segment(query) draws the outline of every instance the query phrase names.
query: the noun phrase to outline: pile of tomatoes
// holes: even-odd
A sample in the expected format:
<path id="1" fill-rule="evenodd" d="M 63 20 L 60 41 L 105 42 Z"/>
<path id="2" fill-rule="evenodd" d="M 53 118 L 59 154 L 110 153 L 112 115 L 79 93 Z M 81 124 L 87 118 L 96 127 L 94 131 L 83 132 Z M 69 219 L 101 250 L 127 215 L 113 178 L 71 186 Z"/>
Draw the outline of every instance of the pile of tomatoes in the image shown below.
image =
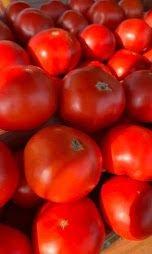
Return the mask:
<path id="1" fill-rule="evenodd" d="M 142 240 L 152 235 L 152 85 L 152 8 L 147 10 L 141 0 L 69 0 L 67 4 L 57 0 L 53 0 L 43 4 L 38 8 L 32 8 L 27 2 L 13 1 L 5 10 L 1 10 L 0 33 L 0 130 L 9 131 L 13 136 L 16 131 L 34 133 L 20 149 L 12 150 L 4 141 L 0 141 L 0 254 L 99 254 L 102 248 L 107 233 L 110 229 L 123 238 L 131 240 Z"/>

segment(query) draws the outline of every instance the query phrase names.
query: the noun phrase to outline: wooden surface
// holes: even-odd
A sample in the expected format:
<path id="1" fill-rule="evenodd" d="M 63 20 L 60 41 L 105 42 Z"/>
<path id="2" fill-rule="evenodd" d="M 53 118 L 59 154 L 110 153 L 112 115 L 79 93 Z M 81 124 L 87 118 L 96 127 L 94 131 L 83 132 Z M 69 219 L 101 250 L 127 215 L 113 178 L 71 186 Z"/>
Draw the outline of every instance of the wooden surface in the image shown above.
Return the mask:
<path id="1" fill-rule="evenodd" d="M 149 238 L 143 241 L 136 241 L 134 242 L 120 239 L 118 240 L 114 243 L 107 249 L 101 252 L 101 254 L 152 254 L 152 237 Z"/>

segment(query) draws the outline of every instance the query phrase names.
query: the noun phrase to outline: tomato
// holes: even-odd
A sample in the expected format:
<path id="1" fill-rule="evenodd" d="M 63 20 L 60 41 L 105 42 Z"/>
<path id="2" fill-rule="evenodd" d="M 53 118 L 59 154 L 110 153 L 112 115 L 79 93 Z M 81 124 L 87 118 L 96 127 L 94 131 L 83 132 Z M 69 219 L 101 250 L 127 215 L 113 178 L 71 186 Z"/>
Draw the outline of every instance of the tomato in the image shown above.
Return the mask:
<path id="1" fill-rule="evenodd" d="M 36 34 L 41 31 L 52 27 L 53 25 L 53 20 L 41 11 L 37 9 L 31 8 L 27 8 L 22 11 L 21 11 L 16 20 L 14 24 L 15 24 L 15 29 L 17 33 L 18 36 L 22 42 L 28 42 L 28 40 Z"/>
<path id="2" fill-rule="evenodd" d="M 117 176 L 112 178 L 104 183 L 101 189 L 100 196 L 100 200 L 101 206 L 109 224 L 116 233 L 122 237 L 131 240 L 141 240 L 151 235 L 152 233 L 152 188 L 149 183 L 137 181 L 124 176 Z"/>
<path id="3" fill-rule="evenodd" d="M 71 69 L 75 68 L 79 61 L 81 56 L 81 49 L 79 41 L 72 35 L 68 32 L 62 29 L 57 28 L 53 28 L 41 32 L 33 37 L 30 41 L 29 44 L 29 50 L 31 54 L 37 63 L 39 65 L 50 74 L 55 76 L 58 75 L 64 74 L 71 70 Z"/>
<path id="4" fill-rule="evenodd" d="M 90 19 L 92 23 L 100 24 L 104 25 L 110 29 L 115 29 L 119 24 L 125 17 L 123 9 L 119 6 L 116 2 L 99 0 L 93 4 L 88 13 L 89 19 Z"/>
<path id="5" fill-rule="evenodd" d="M 83 199 L 75 203 L 67 204 L 56 204 L 48 203 L 43 207 L 39 213 L 35 222 L 34 228 L 34 232 L 35 254 L 39 254 L 54 253 L 59 254 L 62 250 L 62 254 L 72 254 L 70 253 L 78 254 L 82 254 L 86 253 L 93 254 L 99 254 L 104 240 L 105 234 L 103 223 L 98 211 L 94 204 L 91 200 L 87 199 Z"/>
<path id="6" fill-rule="evenodd" d="M 18 64 L 22 65 L 26 65 L 29 64 L 29 58 L 25 50 L 19 46 L 19 45 L 14 42 L 5 40 L 1 40 L 3 41 L 0 41 L 0 70 L 12 65 Z"/>
<path id="7" fill-rule="evenodd" d="M 19 13 L 23 10 L 30 7 L 30 6 L 27 2 L 21 1 L 15 1 L 13 2 L 9 2 L 11 3 L 7 6 L 6 11 L 6 16 L 8 20 L 11 24 L 14 23 Z"/>
<path id="8" fill-rule="evenodd" d="M 0 80 L 0 128 L 7 130 L 26 130 L 34 128 L 45 122 L 48 118 L 52 116 L 56 108 L 56 94 L 53 82 L 53 80 L 47 76 L 45 72 L 39 68 L 35 66 L 11 66 L 1 71 Z"/>
<path id="9" fill-rule="evenodd" d="M 0 141 L 0 181 L 0 194 L 1 192 L 0 199 L 0 207 L 4 206 L 13 195 L 17 187 L 18 182 L 19 178 L 19 172 L 16 164 L 12 154 L 11 153 L 9 149 L 4 143 Z"/>
<path id="10" fill-rule="evenodd" d="M 25 177 L 24 170 L 23 152 L 23 150 L 19 150 L 21 151 L 16 152 L 15 157 L 18 167 L 20 170 L 20 179 L 18 187 L 13 197 L 13 201 L 19 205 L 20 206 L 24 208 L 30 208 L 37 205 L 38 204 L 40 200 L 38 196 L 32 191 L 27 182 Z"/>
<path id="11" fill-rule="evenodd" d="M 85 15 L 86 15 L 87 11 L 91 6 L 94 2 L 94 0 L 84 0 L 86 1 L 78 0 L 69 0 L 69 4 L 72 9 L 81 13 Z"/>
<path id="12" fill-rule="evenodd" d="M 145 13 L 144 18 L 145 22 L 152 28 L 152 10 L 149 10 L 149 11 Z"/>
<path id="13" fill-rule="evenodd" d="M 110 75 L 104 72 L 98 67 L 85 67 L 73 71 L 66 76 L 64 80 L 63 89 L 61 98 L 61 102 L 60 106 L 61 116 L 64 120 L 72 125 L 77 127 L 88 132 L 94 132 L 102 128 L 109 126 L 116 121 L 117 121 L 123 112 L 125 105 L 125 99 L 123 87 L 121 85 L 117 80 Z"/>
<path id="14" fill-rule="evenodd" d="M 78 12 L 73 10 L 67 10 L 67 11 L 63 13 L 63 14 L 60 18 L 58 22 L 58 23 L 63 29 L 67 30 L 72 33 L 75 34 L 77 34 L 83 30 L 88 24 L 88 22 L 81 13 Z"/>
<path id="15" fill-rule="evenodd" d="M 125 92 L 126 92 L 127 104 L 126 103 L 128 113 L 132 116 L 137 120 L 143 122 L 147 122 L 152 123 L 152 71 L 146 70 L 140 70 L 142 71 L 138 71 L 134 72 L 125 78 L 124 82 Z"/>
<path id="16" fill-rule="evenodd" d="M 96 60 L 92 61 L 89 60 L 85 62 L 81 65 L 81 67 L 92 66 L 101 68 L 101 70 L 109 74 L 113 75 L 109 67 L 107 66 L 109 65 L 106 65 L 101 62 Z"/>
<path id="17" fill-rule="evenodd" d="M 120 40 L 120 42 L 124 48 L 140 53 L 144 52 L 149 49 L 152 45 L 152 28 L 149 27 L 144 20 L 140 19 L 134 19 L 128 19 L 124 21 L 117 27 L 116 32 L 117 35 Z"/>
<path id="18" fill-rule="evenodd" d="M 10 40 L 11 41 L 12 40 L 13 42 L 14 38 L 13 34 L 7 25 L 1 21 L 0 22 L 0 40 Z"/>
<path id="19" fill-rule="evenodd" d="M 3 254 L 15 254 L 13 253 L 22 254 L 32 254 L 32 249 L 29 241 L 27 237 L 20 231 L 14 228 L 7 226 L 3 224 L 0 224 L 0 253 Z"/>
<path id="20" fill-rule="evenodd" d="M 141 17 L 142 19 L 142 15 L 144 11 L 144 7 L 142 1 L 140 0 L 121 0 L 119 3 L 120 7 L 121 6 L 125 13 L 125 16 L 128 18 L 139 18 Z"/>
<path id="21" fill-rule="evenodd" d="M 37 195 L 46 199 L 56 202 L 64 202 L 73 201 L 81 198 L 88 194 L 96 185 L 98 183 L 102 170 L 102 158 L 100 150 L 94 141 L 87 135 L 77 130 L 61 125 L 55 125 L 45 128 L 44 128 L 37 133 L 30 139 L 25 148 L 24 158 L 25 164 L 25 172 L 28 183 Z"/>
<path id="22" fill-rule="evenodd" d="M 136 125 L 131 125 L 120 124 L 109 131 L 104 139 L 100 141 L 101 143 L 101 148 L 103 155 L 103 166 L 108 172 L 113 173 L 117 175 L 126 175 L 134 179 L 143 181 L 148 180 L 152 180 L 152 172 L 151 168 L 152 158 L 152 131 L 146 128 Z"/>
<path id="23" fill-rule="evenodd" d="M 144 57 L 147 58 L 152 64 L 152 49 L 148 50 L 145 54 L 144 52 Z"/>
<path id="24" fill-rule="evenodd" d="M 108 63 L 108 65 L 114 73 L 119 80 L 120 80 L 124 79 L 127 75 L 137 70 L 148 69 L 150 69 L 151 65 L 150 61 L 148 60 L 143 56 L 137 53 L 124 49 L 120 49 L 111 57 Z"/>
<path id="25" fill-rule="evenodd" d="M 102 25 L 98 24 L 93 24 L 88 26 L 80 33 L 80 35 L 81 41 L 85 51 L 85 54 L 89 57 L 91 57 L 100 60 L 106 60 L 111 57 L 112 54 L 114 53 L 116 44 L 115 38 L 113 34 L 109 29 Z"/>
<path id="26" fill-rule="evenodd" d="M 58 21 L 57 20 L 67 9 L 68 11 L 68 6 L 62 2 L 57 0 L 52 0 L 46 3 L 42 4 L 40 9 L 46 14 L 50 17 L 53 18 L 54 21 Z"/>

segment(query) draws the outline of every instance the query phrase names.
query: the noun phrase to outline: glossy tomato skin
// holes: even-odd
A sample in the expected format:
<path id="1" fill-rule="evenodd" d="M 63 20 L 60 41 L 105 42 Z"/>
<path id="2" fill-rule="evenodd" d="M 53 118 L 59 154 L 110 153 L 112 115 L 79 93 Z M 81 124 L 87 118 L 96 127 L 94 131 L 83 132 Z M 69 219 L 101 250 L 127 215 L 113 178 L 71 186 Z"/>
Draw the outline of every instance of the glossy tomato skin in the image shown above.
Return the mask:
<path id="1" fill-rule="evenodd" d="M 25 177 L 24 168 L 24 163 L 23 150 L 19 150 L 19 151 L 15 153 L 15 159 L 18 167 L 20 171 L 20 178 L 18 186 L 16 192 L 14 193 L 13 200 L 15 203 L 24 208 L 30 208 L 35 206 L 40 202 L 40 198 L 33 192 L 29 186 Z"/>
<path id="2" fill-rule="evenodd" d="M 103 223 L 97 209 L 92 201 L 88 199 L 84 199 L 77 202 L 69 204 L 55 204 L 47 203 L 41 210 L 36 219 L 34 227 L 35 250 L 35 254 L 44 254 L 52 250 L 55 254 L 60 254 L 62 250 L 62 254 L 72 254 L 70 253 L 78 254 L 82 254 L 86 253 L 93 254 L 99 254 L 104 240 L 105 235 Z"/>
<path id="3" fill-rule="evenodd" d="M 109 224 L 116 233 L 122 237 L 131 240 L 141 240 L 151 235 L 152 233 L 152 188 L 149 183 L 137 181 L 124 176 L 115 176 L 108 180 L 103 185 L 101 189 L 100 195 L 100 199 L 101 207 Z"/>
<path id="4" fill-rule="evenodd" d="M 61 116 L 65 121 L 76 127 L 88 132 L 95 132 L 100 129 L 109 126 L 116 121 L 117 121 L 123 112 L 125 105 L 125 99 L 123 87 L 121 85 L 117 80 L 110 75 L 104 72 L 98 67 L 85 67 L 73 71 L 65 77 L 63 87 L 60 106 Z"/>
<path id="5" fill-rule="evenodd" d="M 25 148 L 24 158 L 25 164 L 25 172 L 28 183 L 35 192 L 40 196 L 46 199 L 56 202 L 67 202 L 76 200 L 81 198 L 88 194 L 96 185 L 98 183 L 102 170 L 102 156 L 98 147 L 90 137 L 83 133 L 75 129 L 60 125 L 55 125 L 41 130 L 30 139 Z"/>
<path id="6" fill-rule="evenodd" d="M 139 121 L 144 122 L 152 123 L 152 71 L 148 70 L 144 70 L 140 71 L 137 71 L 127 76 L 123 83 L 124 85 L 126 96 L 126 101 L 127 101 L 126 105 L 128 113 L 135 119 Z"/>
<path id="7" fill-rule="evenodd" d="M 63 14 L 60 18 L 58 22 L 58 23 L 63 29 L 67 30 L 73 34 L 77 34 L 81 32 L 88 24 L 88 22 L 84 16 L 80 13 L 74 10 L 67 10 L 67 11 L 63 13 Z"/>
<path id="8" fill-rule="evenodd" d="M 144 20 L 140 19 L 134 19 L 136 18 L 132 19 L 129 19 L 125 20 L 117 27 L 116 32 L 117 35 L 120 41 L 120 43 L 123 47 L 127 49 L 138 53 L 142 53 L 149 49 L 152 45 L 152 28 L 149 27 Z"/>
<path id="9" fill-rule="evenodd" d="M 101 70 L 111 75 L 113 75 L 109 67 L 107 67 L 109 66 L 101 62 L 96 60 L 91 60 L 93 61 L 89 60 L 88 60 L 86 61 L 83 63 L 82 63 L 81 67 L 85 67 L 90 66 L 97 67 L 101 68 Z"/>
<path id="10" fill-rule="evenodd" d="M 152 28 L 152 10 L 150 9 L 149 11 L 145 13 L 144 18 L 145 22 Z"/>
<path id="11" fill-rule="evenodd" d="M 53 28 L 41 32 L 34 36 L 29 42 L 29 50 L 31 54 L 35 60 L 37 64 L 45 70 L 51 75 L 53 76 L 57 76 L 62 74 L 66 74 L 68 72 L 72 69 L 75 68 L 79 61 L 81 56 L 81 49 L 79 41 L 71 34 L 68 32 L 62 29 L 57 28 Z"/>
<path id="12" fill-rule="evenodd" d="M 113 72 L 116 76 L 118 80 L 123 80 L 126 76 L 135 71 L 140 70 L 149 69 L 151 68 L 151 64 L 150 61 L 143 56 L 139 54 L 129 50 L 124 49 L 120 49 L 112 56 L 108 62 L 108 65 Z"/>
<path id="13" fill-rule="evenodd" d="M 126 175 L 134 179 L 144 181 L 152 180 L 151 162 L 152 158 L 152 132 L 148 129 L 137 125 L 127 124 L 119 124 L 119 125 L 111 129 L 107 134 L 104 140 L 100 140 L 101 148 L 103 155 L 103 167 L 109 172 L 118 175 Z"/>
<path id="14" fill-rule="evenodd" d="M 145 54 L 144 52 L 144 57 L 147 58 L 152 64 L 152 49 L 148 50 Z"/>
<path id="15" fill-rule="evenodd" d="M 6 11 L 6 16 L 9 22 L 9 23 L 13 24 L 15 21 L 19 13 L 23 10 L 30 7 L 30 6 L 27 2 L 21 1 L 15 1 L 13 2 L 12 2 L 7 6 Z"/>
<path id="16" fill-rule="evenodd" d="M 144 8 L 143 4 L 141 0 L 133 0 L 135 1 L 129 0 L 121 0 L 119 3 L 120 7 L 121 6 L 125 13 L 126 18 L 142 18 L 143 12 L 144 12 Z"/>
<path id="17" fill-rule="evenodd" d="M 4 22 L 0 21 L 0 40 L 10 40 L 11 41 L 12 40 L 13 42 L 14 38 L 13 34 L 9 28 Z"/>
<path id="18" fill-rule="evenodd" d="M 51 17 L 54 21 L 57 21 L 60 16 L 67 10 L 68 10 L 68 6 L 62 2 L 57 0 L 52 0 L 47 3 L 42 4 L 40 9 L 46 14 Z"/>
<path id="19" fill-rule="evenodd" d="M 26 43 L 30 40 L 29 39 L 39 32 L 49 28 L 53 27 L 53 20 L 40 10 L 33 8 L 27 8 L 22 11 L 21 11 L 16 20 L 14 24 L 15 24 L 15 29 L 19 38 L 20 38 L 21 42 Z"/>
<path id="20" fill-rule="evenodd" d="M 0 207 L 4 206 L 13 195 L 17 187 L 19 178 L 19 172 L 15 161 L 12 154 L 7 146 L 2 142 L 0 142 L 0 176 L 1 174 L 0 183 L 0 194 L 1 192 L 0 199 Z"/>
<path id="21" fill-rule="evenodd" d="M 23 66 L 20 65 L 16 66 L 11 66 L 1 71 L 0 82 L 1 85 L 0 90 L 0 128 L 7 130 L 26 130 L 34 128 L 45 122 L 48 118 L 52 116 L 56 109 L 56 92 L 54 86 L 53 80 L 41 69 L 35 66 Z M 5 109 L 3 108 L 5 104 Z"/>
<path id="22" fill-rule="evenodd" d="M 11 254 L 15 253 L 22 254 L 32 254 L 32 248 L 30 243 L 27 237 L 20 231 L 14 228 L 7 226 L 3 224 L 0 224 L 0 236 L 1 234 L 0 241 L 0 253 L 3 254 Z"/>
<path id="23" fill-rule="evenodd" d="M 69 4 L 72 9 L 81 13 L 85 15 L 87 14 L 87 11 L 91 6 L 94 2 L 94 0 L 84 0 L 86 1 L 78 0 L 69 0 Z"/>
<path id="24" fill-rule="evenodd" d="M 115 38 L 113 34 L 109 29 L 102 25 L 98 24 L 93 24 L 88 26 L 80 33 L 80 37 L 82 45 L 84 49 L 85 53 L 88 58 L 94 58 L 101 61 L 109 59 L 111 57 L 115 50 L 116 44 Z"/>

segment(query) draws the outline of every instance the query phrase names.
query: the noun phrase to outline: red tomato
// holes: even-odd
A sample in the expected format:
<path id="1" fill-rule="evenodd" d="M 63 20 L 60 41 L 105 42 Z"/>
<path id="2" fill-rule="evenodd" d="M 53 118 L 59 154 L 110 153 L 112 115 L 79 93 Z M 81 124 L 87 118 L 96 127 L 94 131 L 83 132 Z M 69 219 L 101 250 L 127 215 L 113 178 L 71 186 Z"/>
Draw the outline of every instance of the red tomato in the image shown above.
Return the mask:
<path id="1" fill-rule="evenodd" d="M 0 40 L 10 40 L 11 41 L 12 40 L 13 42 L 14 38 L 13 34 L 7 25 L 1 21 L 0 22 Z"/>
<path id="2" fill-rule="evenodd" d="M 144 18 L 145 22 L 152 28 L 152 10 L 149 10 L 146 14 L 145 12 Z"/>
<path id="3" fill-rule="evenodd" d="M 67 30 L 72 33 L 75 34 L 77 34 L 83 30 L 88 24 L 88 22 L 81 13 L 78 12 L 73 10 L 67 10 L 67 11 L 63 13 L 63 14 L 60 18 L 58 22 L 58 23 L 63 29 Z"/>
<path id="4" fill-rule="evenodd" d="M 152 160 L 152 131 L 146 128 L 135 125 L 129 125 L 119 125 L 111 129 L 107 134 L 104 140 L 101 140 L 101 146 L 103 154 L 104 164 L 104 168 L 111 173 L 119 175 L 126 175 L 134 179 L 143 181 L 146 180 L 152 180 L 152 172 L 151 168 Z"/>
<path id="5" fill-rule="evenodd" d="M 87 12 L 87 11 L 91 6 L 94 2 L 94 0 L 84 0 L 86 1 L 78 0 L 69 0 L 69 4 L 72 9 L 79 12 L 84 14 L 85 16 Z"/>
<path id="6" fill-rule="evenodd" d="M 137 120 L 143 122 L 147 122 L 152 123 L 152 72 L 148 70 L 141 70 L 143 71 L 138 71 L 134 72 L 128 76 L 127 77 L 124 81 L 124 85 L 126 94 L 127 108 L 128 113 L 132 116 Z"/>
<path id="7" fill-rule="evenodd" d="M 3 41 L 0 41 L 0 70 L 5 68 L 11 65 L 16 65 L 20 64 L 21 65 L 25 65 L 29 64 L 29 58 L 25 50 L 19 46 L 19 45 L 14 42 L 5 40 L 1 40 Z"/>
<path id="8" fill-rule="evenodd" d="M 80 44 L 76 38 L 68 32 L 64 30 L 57 28 L 53 28 L 41 32 L 33 37 L 30 41 L 29 44 L 29 50 L 37 63 L 50 74 L 53 75 L 58 75 L 67 73 L 67 72 L 76 67 L 80 59 L 81 53 L 81 49 Z"/>
<path id="9" fill-rule="evenodd" d="M 29 241 L 27 237 L 20 231 L 14 228 L 7 226 L 3 224 L 0 224 L 0 253 L 3 254 L 32 254 L 32 249 Z"/>
<path id="10" fill-rule="evenodd" d="M 112 73 L 109 67 L 101 62 L 94 60 L 95 61 L 91 61 L 90 60 L 85 62 L 81 65 L 81 67 L 85 67 L 89 66 L 98 67 L 103 71 L 107 73 L 112 75 Z"/>
<path id="11" fill-rule="evenodd" d="M 140 19 L 128 19 L 124 21 L 117 27 L 116 32 L 117 35 L 120 40 L 120 42 L 124 48 L 140 53 L 144 52 L 149 49 L 152 45 L 152 28 L 149 27 L 144 20 Z"/>
<path id="12" fill-rule="evenodd" d="M 123 9 L 115 2 L 111 1 L 107 1 L 99 0 L 93 4 L 88 13 L 89 19 L 90 19 L 92 23 L 101 24 L 106 26 L 111 29 L 115 29 L 119 24 L 125 17 Z"/>
<path id="13" fill-rule="evenodd" d="M 123 87 L 121 85 L 117 80 L 110 75 L 104 72 L 100 68 L 94 67 L 83 67 L 85 68 L 78 69 L 71 72 L 65 77 L 64 81 L 60 107 L 61 115 L 63 119 L 72 125 L 84 130 L 88 132 L 94 132 L 100 129 L 108 126 L 117 121 L 123 112 L 125 104 L 125 99 Z"/>
<path id="14" fill-rule="evenodd" d="M 124 79 L 127 75 L 137 70 L 148 69 L 150 69 L 151 65 L 150 61 L 148 60 L 143 56 L 131 51 L 124 49 L 120 49 L 122 50 L 117 51 L 111 58 L 108 63 L 108 65 L 114 73 L 116 77 L 120 80 Z"/>
<path id="15" fill-rule="evenodd" d="M 24 161 L 25 159 L 25 172 L 27 180 L 32 189 L 41 197 L 56 202 L 64 202 L 73 201 L 81 198 L 88 194 L 96 185 L 98 183 L 102 169 L 102 158 L 100 150 L 94 141 L 87 135 L 77 130 L 60 125 L 55 125 L 41 130 L 30 139 L 25 148 Z"/>
<path id="16" fill-rule="evenodd" d="M 137 181 L 124 176 L 117 176 L 113 177 L 104 184 L 101 189 L 100 198 L 101 206 L 109 224 L 116 233 L 122 237 L 131 240 L 140 240 L 152 235 L 152 188 L 149 183 Z"/>
<path id="17" fill-rule="evenodd" d="M 25 177 L 24 170 L 23 152 L 21 149 L 20 151 L 16 152 L 15 157 L 18 167 L 20 170 L 20 179 L 18 187 L 13 197 L 14 202 L 20 206 L 24 208 L 30 208 L 37 205 L 38 204 L 40 200 L 38 196 L 32 191 L 27 182 Z"/>
<path id="18" fill-rule="evenodd" d="M 40 9 L 46 14 L 54 20 L 56 21 L 67 9 L 68 11 L 68 6 L 63 3 L 63 2 L 56 0 L 52 0 L 46 3 L 42 4 Z"/>
<path id="19" fill-rule="evenodd" d="M 56 108 L 55 88 L 54 87 L 53 80 L 47 76 L 45 72 L 39 68 L 35 66 L 18 66 L 9 67 L 1 71 L 0 80 L 0 128 L 7 130 L 25 130 L 34 128 L 45 122 L 48 118 L 52 116 Z"/>
<path id="20" fill-rule="evenodd" d="M 0 199 L 0 207 L 4 206 L 13 195 L 17 187 L 18 182 L 19 178 L 19 172 L 17 166 L 13 157 L 10 151 L 6 145 L 2 142 L 0 142 L 0 182 L 0 194 L 1 192 Z"/>
<path id="21" fill-rule="evenodd" d="M 14 23 L 15 25 L 15 29 L 17 33 L 18 36 L 23 43 L 25 43 L 32 37 L 36 34 L 41 31 L 52 27 L 53 25 L 53 20 L 40 10 L 32 8 L 27 8 L 22 11 L 21 11 L 16 20 Z"/>
<path id="22" fill-rule="evenodd" d="M 144 8 L 143 4 L 141 0 L 121 0 L 119 3 L 120 7 L 121 6 L 125 13 L 125 16 L 128 18 L 138 18 L 142 17 L 143 11 L 144 13 Z"/>
<path id="23" fill-rule="evenodd" d="M 75 203 L 69 204 L 57 204 L 47 203 L 41 210 L 36 219 L 34 227 L 34 236 L 35 250 L 35 254 L 39 254 L 54 253 L 59 254 L 62 250 L 62 254 L 72 254 L 70 253 L 79 254 L 99 254 L 101 250 L 105 235 L 103 223 L 97 209 L 92 201 L 88 199 L 84 199 Z"/>
<path id="24" fill-rule="evenodd" d="M 88 26 L 81 32 L 80 36 L 82 44 L 84 47 L 85 52 L 88 57 L 92 57 L 101 60 L 106 60 L 111 57 L 112 54 L 114 53 L 116 44 L 115 38 L 113 34 L 109 29 L 102 25 L 98 24 L 93 24 Z"/>
<path id="25" fill-rule="evenodd" d="M 19 13 L 23 10 L 30 7 L 30 6 L 27 2 L 21 1 L 13 1 L 15 2 L 10 2 L 10 3 L 6 9 L 6 16 L 8 20 L 10 23 L 14 23 Z"/>
<path id="26" fill-rule="evenodd" d="M 151 49 L 147 51 L 144 55 L 152 64 L 152 49 Z"/>

